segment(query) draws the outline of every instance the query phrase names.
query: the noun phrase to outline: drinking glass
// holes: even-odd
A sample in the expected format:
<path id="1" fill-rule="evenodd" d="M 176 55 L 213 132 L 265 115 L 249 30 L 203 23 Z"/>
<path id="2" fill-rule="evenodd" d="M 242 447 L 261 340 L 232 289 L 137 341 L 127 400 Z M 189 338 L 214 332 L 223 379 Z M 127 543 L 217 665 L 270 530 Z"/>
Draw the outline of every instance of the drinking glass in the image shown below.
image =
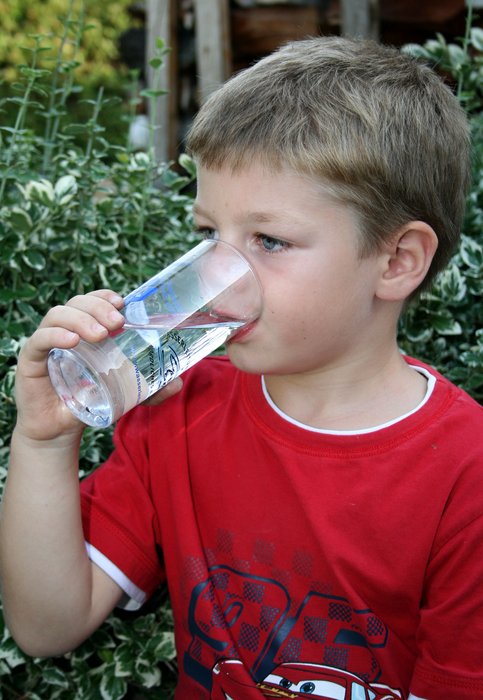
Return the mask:
<path id="1" fill-rule="evenodd" d="M 107 338 L 97 343 L 88 343 L 82 339 L 74 349 L 52 349 L 48 358 L 48 370 L 54 389 L 75 416 L 89 426 L 103 428 L 108 426 L 129 410 L 145 400 L 187 369 L 222 345 L 259 316 L 262 306 L 262 292 L 257 276 L 244 256 L 230 244 L 215 240 L 205 240 L 126 296 L 122 312 L 126 320 L 122 328 L 109 334 Z"/>

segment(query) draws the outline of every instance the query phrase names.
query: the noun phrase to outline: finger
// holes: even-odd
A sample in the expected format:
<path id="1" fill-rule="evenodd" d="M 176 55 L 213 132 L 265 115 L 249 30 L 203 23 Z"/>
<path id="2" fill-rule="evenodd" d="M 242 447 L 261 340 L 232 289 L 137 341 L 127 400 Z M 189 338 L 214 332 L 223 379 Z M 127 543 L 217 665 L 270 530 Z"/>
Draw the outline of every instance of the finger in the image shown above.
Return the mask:
<path id="1" fill-rule="evenodd" d="M 90 313 L 95 316 L 110 313 L 108 312 L 117 311 L 124 306 L 124 299 L 117 294 L 108 290 L 98 290 L 84 295 L 77 295 L 68 300 L 64 306 L 71 308 L 76 308 Z"/>
<path id="2" fill-rule="evenodd" d="M 99 340 L 109 332 L 121 328 L 125 320 L 119 310 L 108 301 L 99 297 L 91 295 L 86 295 L 72 298 L 66 305 L 53 307 L 46 315 L 40 324 L 40 328 L 52 327 L 63 328 L 79 334 L 83 338 L 91 343 Z"/>
<path id="3" fill-rule="evenodd" d="M 124 304 L 122 297 L 111 290 L 104 289 L 95 291 L 85 295 L 78 295 L 69 300 L 65 305 L 58 305 L 49 310 L 40 323 L 39 327 L 25 343 L 20 354 L 19 360 L 26 376 L 42 376 L 46 373 L 47 357 L 50 350 L 55 347 L 66 349 L 75 347 L 81 339 L 94 343 L 103 340 L 109 332 L 121 328 L 125 320 L 119 310 Z"/>
<path id="4" fill-rule="evenodd" d="M 53 308 L 57 310 L 65 307 L 78 309 L 92 315 L 99 322 L 105 324 L 108 329 L 113 322 L 117 326 L 122 322 L 123 318 L 119 311 L 124 305 L 124 299 L 118 294 L 110 290 L 105 289 L 103 290 L 97 290 L 81 295 L 77 295 L 68 300 L 65 304 Z"/>
<path id="5" fill-rule="evenodd" d="M 18 377 L 34 379 L 42 378 L 48 376 L 48 356 L 52 348 L 56 347 L 68 350 L 77 346 L 80 339 L 79 335 L 61 328 L 49 328 L 45 329 L 38 329 L 26 342 L 23 346 L 19 354 L 17 372 Z"/>
<path id="6" fill-rule="evenodd" d="M 117 308 L 122 308 L 124 305 L 124 298 L 120 295 L 112 290 L 108 289 L 101 289 L 99 290 L 94 290 L 84 295 L 79 295 L 87 297 L 96 296 L 105 300 L 109 302 Z"/>
<path id="7" fill-rule="evenodd" d="M 74 307 L 89 314 L 95 318 L 98 323 L 102 325 L 108 330 L 114 330 L 120 328 L 126 320 L 119 310 L 124 306 L 124 300 L 120 295 L 110 290 L 104 289 L 90 292 L 84 295 L 78 295 L 69 300 L 65 305 L 69 308 Z"/>
<path id="8" fill-rule="evenodd" d="M 111 324 L 114 329 L 115 325 L 106 321 L 106 317 L 99 313 L 101 320 L 97 320 L 96 316 L 81 310 L 66 306 L 59 306 L 51 309 L 44 318 L 41 323 L 38 330 L 56 329 L 69 331 L 75 333 L 81 338 L 89 342 L 98 342 L 107 336 Z M 42 338 L 46 338 L 45 334 L 43 334 Z M 31 337 L 35 338 L 36 334 Z M 45 347 L 43 343 L 41 347 Z"/>
<path id="9" fill-rule="evenodd" d="M 176 394 L 182 389 L 183 383 L 182 379 L 179 377 L 173 380 L 160 390 L 154 394 L 148 399 L 143 404 L 150 405 L 157 405 L 163 402 L 172 396 Z"/>
<path id="10" fill-rule="evenodd" d="M 21 349 L 19 356 L 19 360 L 35 363 L 41 362 L 45 362 L 48 354 L 52 348 L 56 347 L 65 349 L 69 349 L 75 347 L 79 343 L 80 335 L 64 328 L 48 327 L 49 328 L 39 328 L 34 333 L 26 342 Z"/>

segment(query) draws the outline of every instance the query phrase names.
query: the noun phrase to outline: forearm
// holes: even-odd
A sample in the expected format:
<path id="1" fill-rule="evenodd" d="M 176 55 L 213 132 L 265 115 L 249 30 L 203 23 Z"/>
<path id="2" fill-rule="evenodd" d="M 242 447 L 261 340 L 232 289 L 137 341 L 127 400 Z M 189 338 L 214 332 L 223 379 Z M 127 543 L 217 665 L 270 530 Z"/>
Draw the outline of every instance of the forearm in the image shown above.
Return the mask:
<path id="1" fill-rule="evenodd" d="M 2 507 L 0 525 L 0 556 L 3 600 L 8 625 L 17 641 L 25 650 L 34 655 L 49 655 L 63 652 L 77 645 L 98 625 L 102 618 L 93 607 L 93 568 L 86 554 L 81 524 L 78 477 L 78 441 L 71 438 L 43 442 L 29 440 L 13 432 L 10 467 Z"/>

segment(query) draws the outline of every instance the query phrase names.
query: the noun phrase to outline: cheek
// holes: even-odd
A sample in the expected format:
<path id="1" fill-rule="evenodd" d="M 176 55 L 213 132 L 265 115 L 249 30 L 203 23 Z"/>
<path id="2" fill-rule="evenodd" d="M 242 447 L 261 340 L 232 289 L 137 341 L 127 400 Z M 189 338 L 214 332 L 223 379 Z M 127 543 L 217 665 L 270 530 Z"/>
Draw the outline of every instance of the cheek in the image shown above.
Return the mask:
<path id="1" fill-rule="evenodd" d="M 264 316 L 267 323 L 276 323 L 284 326 L 290 323 L 300 328 L 305 325 L 319 327 L 339 314 L 344 314 L 347 309 L 352 307 L 355 312 L 362 301 L 364 293 L 363 271 L 353 259 L 353 251 L 343 251 L 335 255 L 321 255 L 316 252 L 293 265 L 282 266 L 284 271 L 264 270 L 265 275 L 261 275 L 264 292 Z"/>
<path id="2" fill-rule="evenodd" d="M 266 291 L 263 316 L 264 324 L 271 331 L 277 335 L 289 341 L 293 338 L 303 339 L 316 329 L 323 326 L 326 306 L 324 291 L 322 285 L 310 285 L 298 280 L 294 283 L 288 284 L 287 280 L 279 285 L 273 285 Z"/>

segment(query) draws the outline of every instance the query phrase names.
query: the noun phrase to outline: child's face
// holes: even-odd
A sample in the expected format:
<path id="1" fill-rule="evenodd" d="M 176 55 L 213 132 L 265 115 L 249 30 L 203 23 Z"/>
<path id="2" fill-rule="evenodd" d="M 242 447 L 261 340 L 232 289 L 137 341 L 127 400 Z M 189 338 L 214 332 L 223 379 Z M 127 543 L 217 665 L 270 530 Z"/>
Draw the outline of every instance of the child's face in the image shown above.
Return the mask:
<path id="1" fill-rule="evenodd" d="M 264 292 L 264 308 L 261 316 L 250 332 L 228 344 L 228 354 L 235 365 L 249 372 L 272 374 L 294 374 L 315 372 L 353 361 L 359 353 L 367 353 L 374 340 L 372 322 L 376 300 L 375 291 L 381 265 L 377 255 L 361 259 L 358 254 L 359 233 L 353 212 L 332 200 L 314 181 L 289 171 L 270 172 L 258 165 L 253 165 L 234 174 L 228 167 L 217 171 L 200 168 L 194 213 L 196 225 L 207 234 L 232 244 L 246 256 L 258 274 Z"/>

